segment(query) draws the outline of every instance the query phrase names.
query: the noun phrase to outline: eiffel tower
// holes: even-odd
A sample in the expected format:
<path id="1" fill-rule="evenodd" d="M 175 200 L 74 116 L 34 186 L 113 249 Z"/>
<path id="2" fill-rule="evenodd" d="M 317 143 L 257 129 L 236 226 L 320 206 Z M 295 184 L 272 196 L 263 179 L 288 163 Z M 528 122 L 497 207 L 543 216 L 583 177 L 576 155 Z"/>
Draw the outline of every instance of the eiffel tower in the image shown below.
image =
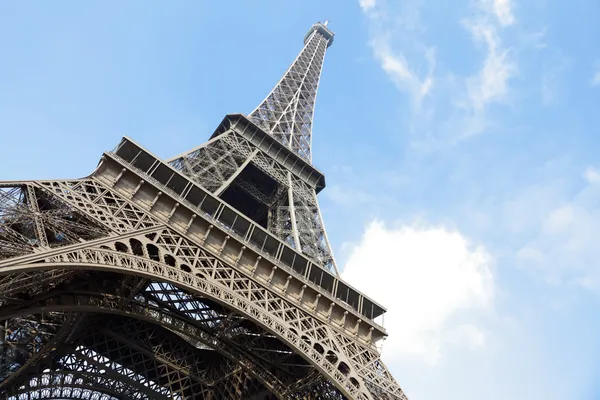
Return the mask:
<path id="1" fill-rule="evenodd" d="M 311 164 L 311 135 L 314 107 L 324 56 L 334 37 L 326 22 L 313 24 L 304 38 L 304 47 L 277 85 L 250 115 L 227 114 L 206 143 L 172 159 L 162 160 L 127 136 L 112 151 L 105 152 L 93 173 L 77 180 L 0 181 L 0 399 L 357 399 L 407 399 L 380 358 L 380 344 L 387 334 L 379 322 L 386 309 L 340 278 L 315 197 L 325 186 L 324 174 Z"/>

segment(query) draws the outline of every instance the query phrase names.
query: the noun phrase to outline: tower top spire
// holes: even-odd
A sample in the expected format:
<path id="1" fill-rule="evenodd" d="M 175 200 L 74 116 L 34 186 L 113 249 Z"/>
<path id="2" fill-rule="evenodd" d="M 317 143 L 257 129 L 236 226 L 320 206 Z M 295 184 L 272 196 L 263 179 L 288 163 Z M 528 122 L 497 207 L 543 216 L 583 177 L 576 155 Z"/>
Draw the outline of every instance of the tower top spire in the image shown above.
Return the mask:
<path id="1" fill-rule="evenodd" d="M 318 31 L 322 35 L 328 40 L 327 47 L 328 47 L 333 43 L 334 34 L 328 27 L 328 19 L 324 23 L 318 22 L 312 25 L 312 26 L 307 33 L 304 38 L 305 45 L 310 36 L 314 31 Z"/>
<path id="2" fill-rule="evenodd" d="M 307 161 L 311 162 L 312 126 L 316 96 L 326 49 L 333 43 L 334 33 L 327 27 L 328 21 L 323 23 L 319 22 L 311 26 L 304 38 L 304 46 L 300 53 L 281 79 L 258 107 L 250 113 L 249 118 L 264 130 Z"/>

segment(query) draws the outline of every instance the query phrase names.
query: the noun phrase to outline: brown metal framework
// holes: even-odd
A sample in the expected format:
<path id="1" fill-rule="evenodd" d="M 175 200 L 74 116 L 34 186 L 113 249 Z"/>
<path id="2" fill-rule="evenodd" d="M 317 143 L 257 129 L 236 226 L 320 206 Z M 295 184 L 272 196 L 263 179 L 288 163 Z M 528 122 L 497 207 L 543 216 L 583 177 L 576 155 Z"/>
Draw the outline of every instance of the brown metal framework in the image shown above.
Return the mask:
<path id="1" fill-rule="evenodd" d="M 339 278 L 318 209 L 316 195 L 324 186 L 324 176 L 310 164 L 310 139 L 314 101 L 324 55 L 334 36 L 324 24 L 315 24 L 306 36 L 304 49 L 275 89 L 251 116 L 227 115 L 208 143 L 165 163 L 126 137 L 113 152 L 106 152 L 96 170 L 87 178 L 72 180 L 0 182 L 0 397 L 11 399 L 377 399 L 407 399 L 381 360 L 377 345 L 387 333 L 376 321 L 386 310 Z"/>

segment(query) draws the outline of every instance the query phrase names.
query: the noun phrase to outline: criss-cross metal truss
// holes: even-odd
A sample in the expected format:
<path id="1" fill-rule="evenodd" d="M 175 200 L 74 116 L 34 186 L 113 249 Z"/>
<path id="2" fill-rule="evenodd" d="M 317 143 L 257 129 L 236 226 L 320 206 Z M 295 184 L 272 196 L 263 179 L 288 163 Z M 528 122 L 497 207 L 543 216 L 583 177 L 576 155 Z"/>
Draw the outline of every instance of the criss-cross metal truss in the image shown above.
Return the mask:
<path id="1" fill-rule="evenodd" d="M 327 21 L 323 24 L 319 23 L 314 25 L 305 36 L 305 46 L 278 83 L 260 105 L 248 117 L 266 132 L 270 134 L 301 157 L 309 161 L 311 160 L 312 128 L 314 109 L 320 76 L 326 50 L 332 43 L 334 35 L 327 27 Z"/>
<path id="2" fill-rule="evenodd" d="M 245 199 L 245 203 L 256 203 L 249 211 L 282 240 L 337 273 L 337 269 L 319 209 L 316 195 L 324 186 L 324 176 L 311 165 L 311 140 L 313 115 L 319 80 L 326 50 L 333 41 L 333 33 L 327 28 L 327 24 L 318 23 L 313 25 L 305 37 L 305 46 L 279 82 L 260 105 L 248 116 L 249 122 L 230 119 L 222 123 L 209 142 L 170 160 L 171 165 L 180 170 L 218 196 L 230 197 L 232 192 L 242 192 L 252 200 Z M 250 129 L 247 125 L 256 125 L 262 134 L 266 133 L 270 137 L 248 137 L 243 131 Z M 301 174 L 293 173 L 289 168 L 292 163 Z M 262 173 L 267 177 L 257 177 Z"/>
<path id="3" fill-rule="evenodd" d="M 323 55 L 333 36 L 324 24 L 315 24 L 308 33 L 303 51 L 274 91 L 250 117 L 229 114 L 206 144 L 170 161 L 163 161 L 128 138 L 124 138 L 114 151 L 105 152 L 95 171 L 87 178 L 71 180 L 0 182 L 0 399 L 241 399 L 259 400 L 282 399 L 407 399 L 380 359 L 379 344 L 387 333 L 378 322 L 385 309 L 340 279 L 325 234 L 315 195 L 324 187 L 324 177 L 309 161 L 310 121 Z M 281 95 L 295 91 L 285 107 Z"/>

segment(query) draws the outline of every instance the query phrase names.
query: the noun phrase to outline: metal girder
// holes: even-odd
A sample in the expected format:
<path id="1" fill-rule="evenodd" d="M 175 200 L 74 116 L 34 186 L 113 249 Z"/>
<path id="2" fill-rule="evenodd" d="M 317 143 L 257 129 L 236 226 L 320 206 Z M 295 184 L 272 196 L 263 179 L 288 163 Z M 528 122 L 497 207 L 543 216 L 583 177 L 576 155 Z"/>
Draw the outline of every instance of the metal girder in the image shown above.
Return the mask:
<path id="1" fill-rule="evenodd" d="M 314 107 L 323 63 L 326 50 L 333 38 L 333 34 L 322 24 L 323 29 L 312 29 L 305 41 L 305 46 L 279 82 L 256 109 L 249 115 L 250 119 L 267 132 L 277 138 L 280 142 L 289 147 L 300 156 L 309 160 L 311 159 L 311 136 Z"/>
<path id="2" fill-rule="evenodd" d="M 230 147 L 224 139 L 233 133 L 227 132 L 219 136 L 219 140 L 215 140 L 176 159 L 170 163 L 175 167 L 183 171 L 187 174 L 198 177 L 200 184 L 212 192 L 219 193 L 225 188 L 236 175 L 249 161 L 246 157 L 235 148 Z"/>
<path id="3" fill-rule="evenodd" d="M 366 379 L 376 380 L 378 388 L 384 382 L 386 370 L 377 375 L 371 374 L 369 368 L 380 357 L 371 350 L 358 345 L 352 346 L 353 339 L 339 334 L 301 310 L 235 271 L 206 252 L 202 251 L 175 233 L 164 230 L 140 236 L 135 236 L 127 241 L 123 239 L 101 239 L 92 247 L 79 246 L 80 250 L 68 251 L 67 247 L 54 251 L 55 255 L 36 255 L 38 262 L 30 259 L 28 264 L 20 265 L 18 269 L 57 267 L 63 269 L 69 265 L 88 265 L 86 269 L 108 269 L 142 273 L 176 283 L 180 286 L 232 308 L 238 313 L 268 330 L 289 346 L 293 352 L 300 355 L 324 374 L 351 398 L 370 398 Z M 153 243 L 165 249 L 158 257 L 167 260 L 170 256 L 175 262 L 175 266 L 151 260 L 148 250 Z M 140 257 L 133 255 L 133 239 L 145 244 L 140 248 L 145 249 Z M 368 367 L 360 370 L 361 376 L 351 371 L 361 368 L 354 361 L 358 356 Z M 185 272 L 193 264 L 195 274 Z M 389 393 L 381 392 L 389 398 L 398 398 Z M 12 267 L 2 266 L 0 273 Z M 364 381 L 366 385 L 361 388 L 359 379 Z M 352 354 L 347 352 L 347 348 L 353 348 Z M 384 387 L 388 392 L 393 386 Z"/>
<path id="4" fill-rule="evenodd" d="M 285 168 L 282 164 L 256 147 L 236 132 L 228 130 L 214 139 L 207 145 L 183 154 L 171 162 L 172 166 L 188 176 L 194 181 L 217 195 L 222 194 L 225 188 L 234 184 L 247 192 L 253 197 L 266 206 L 269 214 L 268 229 L 286 242 L 323 266 L 339 274 L 327 236 L 317 200 L 315 189 Z M 259 169 L 278 185 L 277 196 L 269 196 L 246 182 L 238 175 L 249 164 Z M 285 191 L 285 196 L 281 195 Z"/>
<path id="5" fill-rule="evenodd" d="M 108 328 L 95 325 L 82 337 L 82 341 L 74 343 L 75 351 L 63 349 L 60 355 L 54 355 L 54 368 L 48 368 L 48 363 L 41 363 L 37 365 L 38 370 L 29 371 L 27 382 L 39 376 L 41 371 L 52 370 L 55 375 L 80 372 L 78 367 L 56 369 L 57 362 L 64 367 L 66 359 L 72 367 L 77 360 L 84 360 L 86 365 L 91 363 L 90 358 L 95 359 L 95 369 L 82 371 L 89 375 L 106 376 L 99 373 L 100 369 L 113 371 L 109 377 L 110 385 L 120 385 L 133 388 L 126 393 L 121 390 L 115 391 L 126 398 L 154 398 L 166 393 L 176 397 L 189 398 L 192 392 L 195 396 L 206 395 L 198 398 L 221 398 L 244 399 L 248 393 L 264 391 L 262 384 L 254 377 L 257 373 L 237 364 L 239 357 L 222 358 L 219 353 L 205 346 L 198 347 L 196 341 L 201 340 L 208 342 L 206 337 L 196 336 L 192 327 L 179 320 L 176 326 L 165 320 L 152 320 L 157 316 L 149 313 L 144 318 L 137 312 L 135 321 L 129 320 L 131 307 L 126 311 L 119 311 L 113 301 L 103 303 L 100 299 L 93 300 L 88 294 L 61 299 L 61 307 L 49 305 L 53 300 L 46 299 L 44 309 L 52 309 L 54 313 L 80 307 L 84 302 L 89 304 L 84 308 L 89 312 L 104 313 L 111 311 L 120 316 L 108 319 Z M 230 391 L 232 381 L 244 382 L 246 391 L 237 390 L 237 396 L 221 396 L 225 392 Z M 122 326 L 115 328 L 115 321 L 124 321 L 131 327 L 142 328 L 133 333 Z M 7 393 L 18 393 L 24 391 L 22 383 L 12 387 Z M 140 384 L 150 389 L 140 392 L 146 395 L 141 397 L 133 394 L 141 391 L 134 388 Z M 105 314 L 97 314 L 98 323 L 104 324 L 107 319 Z M 40 308 L 26 308 L 20 312 L 39 312 Z M 182 355 L 182 346 L 188 356 L 179 359 L 174 357 Z M 206 364 L 207 353 L 214 362 Z M 177 330 L 178 337 L 173 337 L 176 333 L 169 333 L 170 329 Z M 159 324 L 169 330 L 155 328 Z M 149 334 L 145 337 L 140 337 L 140 333 Z M 169 353 L 167 349 L 180 350 Z M 72 304 L 66 304 L 70 298 Z"/>
<path id="6" fill-rule="evenodd" d="M 33 382 L 31 386 L 26 386 L 20 393 L 7 397 L 7 400 L 35 400 L 39 399 L 54 400 L 76 399 L 83 400 L 121 400 L 122 398 L 116 393 L 104 392 L 103 389 L 74 383 L 69 379 L 70 375 L 58 374 L 54 376 L 46 374 L 42 374 L 39 379 Z"/>
<path id="7" fill-rule="evenodd" d="M 146 154 L 147 168 L 140 175 L 122 162 L 115 153 L 110 166 L 102 161 L 92 175 L 83 179 L 0 183 L 0 395 L 11 399 L 66 398 L 105 400 L 178 398 L 217 399 L 314 399 L 407 400 L 381 359 L 370 332 L 381 338 L 386 331 L 371 320 L 381 313 L 363 313 L 362 304 L 366 297 L 348 287 L 325 269 L 337 270 L 315 194 L 324 187 L 324 175 L 310 164 L 312 119 L 324 54 L 334 37 L 325 24 L 315 24 L 306 36 L 304 49 L 265 100 L 247 118 L 242 115 L 222 124 L 210 141 L 170 161 L 171 166 Z M 242 207 L 247 200 L 261 209 L 248 217 L 272 232 L 274 236 L 250 222 L 242 240 L 227 246 L 230 235 L 241 235 L 220 219 L 225 195 Z M 217 194 L 215 213 L 185 210 L 171 195 L 177 186 L 182 197 L 194 187 L 206 197 Z M 195 227 L 207 230 L 188 232 L 197 216 Z M 264 244 L 256 246 L 255 230 Z M 369 319 L 367 327 L 361 324 L 363 316 Z M 184 172 L 190 179 L 178 174 L 173 168 Z"/>
<path id="8" fill-rule="evenodd" d="M 2 230 L 0 230 L 0 259 L 28 253 L 40 248 L 53 248 L 77 242 L 82 239 L 91 239 L 104 236 L 108 231 L 101 225 L 96 223 L 84 214 L 76 212 L 72 207 L 46 192 L 41 191 L 32 184 L 23 184 L 0 188 L 0 220 L 2 224 Z"/>
<path id="9" fill-rule="evenodd" d="M 262 170 L 289 192 L 289 196 L 279 198 L 277 204 L 269 204 L 269 216 L 268 227 L 284 241 L 326 267 L 339 274 L 325 230 L 323 219 L 318 207 L 315 190 L 296 177 L 278 162 L 236 134 L 235 129 L 229 129 L 214 138 L 208 143 L 172 159 L 169 163 L 218 196 L 234 182 L 237 176 L 250 163 Z M 319 80 L 326 50 L 333 39 L 333 34 L 324 24 L 315 24 L 307 37 L 304 47 L 282 78 L 260 105 L 249 115 L 249 119 L 300 157 L 311 162 L 312 123 Z M 259 197 L 252 191 L 253 197 Z"/>
<path id="10" fill-rule="evenodd" d="M 13 356 L 11 367 L 3 371 L 0 383 L 0 390 L 6 387 L 21 376 L 26 375 L 28 370 L 35 367 L 38 363 L 43 362 L 56 348 L 63 343 L 70 341 L 70 337 L 76 333 L 86 316 L 75 313 L 66 313 L 59 315 L 53 315 L 51 319 L 55 321 L 54 325 L 61 325 L 52 332 L 46 332 L 46 335 L 39 335 L 36 330 L 26 330 L 28 334 L 34 333 L 32 339 L 37 342 L 36 351 L 28 355 L 24 362 L 19 362 Z M 4 349 L 8 348 L 7 334 L 14 334 L 17 329 L 9 329 L 10 323 L 22 330 L 27 325 L 23 323 L 21 318 L 17 318 L 10 320 L 6 320 L 4 326 Z M 29 322 L 40 316 L 33 315 L 28 316 Z M 11 343 L 14 348 L 22 350 L 23 346 L 18 347 Z M 5 356 L 3 359 L 5 363 L 11 358 Z M 38 322 L 37 327 L 44 326 Z"/>
<path id="11" fill-rule="evenodd" d="M 103 222 L 127 231 L 134 228 L 142 221 L 147 228 L 142 228 L 141 234 L 120 234 L 121 240 L 109 238 L 47 250 L 38 254 L 20 257 L 3 263 L 0 274 L 42 269 L 70 269 L 77 265 L 90 265 L 84 269 L 105 269 L 139 274 L 173 282 L 226 304 L 251 320 L 268 329 L 290 347 L 294 353 L 300 355 L 323 374 L 350 398 L 370 398 L 366 382 L 362 389 L 359 382 L 365 379 L 375 381 L 375 387 L 383 386 L 385 391 L 393 390 L 395 383 L 386 369 L 371 372 L 372 361 L 380 358 L 373 350 L 358 346 L 353 354 L 345 355 L 345 349 L 340 346 L 339 334 L 295 305 L 275 294 L 246 275 L 240 273 L 208 252 L 168 229 L 149 227 L 160 225 L 148 216 L 97 183 L 93 182 L 73 182 L 68 192 L 56 190 L 65 200 L 85 209 L 98 205 L 106 211 Z M 363 377 L 351 371 L 358 368 L 352 360 L 360 354 L 364 354 L 362 361 L 368 361 L 368 367 L 361 370 Z M 41 188 L 61 188 L 61 182 L 37 183 Z M 330 363 L 325 354 L 330 351 L 335 354 L 335 363 Z M 152 256 L 149 245 L 155 246 L 160 252 Z M 190 275 L 191 268 L 198 272 Z M 130 213 L 122 212 L 129 207 Z M 108 197 L 116 201 L 105 201 Z M 75 251 L 66 251 L 67 247 Z M 176 268 L 171 267 L 174 261 Z"/>

